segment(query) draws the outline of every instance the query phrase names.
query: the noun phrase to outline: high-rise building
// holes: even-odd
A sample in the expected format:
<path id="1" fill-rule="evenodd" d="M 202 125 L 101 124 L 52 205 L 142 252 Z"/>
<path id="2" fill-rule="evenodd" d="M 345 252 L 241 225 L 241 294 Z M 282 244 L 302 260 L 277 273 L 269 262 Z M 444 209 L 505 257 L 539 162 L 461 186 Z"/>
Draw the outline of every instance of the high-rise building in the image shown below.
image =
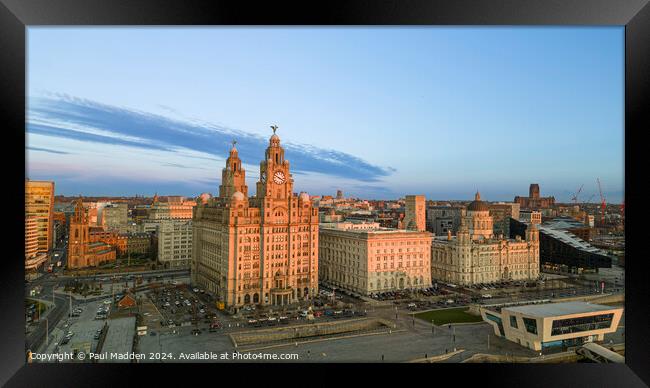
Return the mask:
<path id="1" fill-rule="evenodd" d="M 166 268 L 174 268 L 189 267 L 192 256 L 192 220 L 162 220 L 159 224 L 157 232 L 158 244 L 158 261 Z"/>
<path id="2" fill-rule="evenodd" d="M 343 199 L 343 194 L 342 190 L 337 190 L 336 199 Z"/>
<path id="3" fill-rule="evenodd" d="M 47 253 L 38 253 L 38 222 L 36 217 L 26 215 L 25 220 L 25 270 L 27 271 L 36 270 L 47 261 Z"/>
<path id="4" fill-rule="evenodd" d="M 100 241 L 91 242 L 89 230 L 89 222 L 88 215 L 81 199 L 76 202 L 75 212 L 70 221 L 67 267 L 72 269 L 96 266 L 103 263 L 116 260 L 116 252 L 114 248 L 104 242 Z"/>
<path id="5" fill-rule="evenodd" d="M 493 219 L 494 235 L 502 235 L 508 237 L 510 234 L 510 218 L 519 219 L 520 209 L 520 204 L 512 202 L 512 203 L 499 202 L 497 203 L 493 203 L 489 205 L 489 214 Z"/>
<path id="6" fill-rule="evenodd" d="M 376 222 L 343 222 L 335 223 L 321 224 L 319 228 L 319 279 L 329 285 L 364 295 L 380 292 L 408 289 L 426 288 L 431 286 L 430 254 L 432 234 L 424 231 L 383 228 Z"/>
<path id="7" fill-rule="evenodd" d="M 260 166 L 260 174 L 255 197 L 248 197 L 248 190 L 245 180 L 245 171 L 234 144 L 226 161 L 218 196 L 196 206 L 193 219 L 193 248 L 191 274 L 192 282 L 216 294 L 217 298 L 228 306 L 237 307 L 250 304 L 285 305 L 318 293 L 318 210 L 307 193 L 293 194 L 293 182 L 289 162 L 274 130 Z"/>
<path id="8" fill-rule="evenodd" d="M 25 182 L 25 208 L 26 216 L 34 216 L 37 226 L 38 253 L 48 253 L 53 246 L 54 242 L 53 235 L 53 219 L 55 183 L 51 181 L 36 181 L 27 179 Z"/>
<path id="9" fill-rule="evenodd" d="M 109 230 L 113 230 L 117 231 L 121 233 L 125 233 L 127 228 L 128 220 L 128 207 L 127 203 L 115 203 L 104 207 L 102 213 L 102 218 L 104 226 Z"/>
<path id="10" fill-rule="evenodd" d="M 426 208 L 426 216 L 427 230 L 437 235 L 447 235 L 448 232 L 456 233 L 461 222 L 461 218 L 465 216 L 466 210 L 464 206 L 447 204 L 448 205 L 431 205 Z"/>
<path id="11" fill-rule="evenodd" d="M 409 230 L 424 231 L 426 230 L 426 201 L 424 195 L 407 195 L 405 199 L 406 209 L 404 220 L 404 228 Z"/>

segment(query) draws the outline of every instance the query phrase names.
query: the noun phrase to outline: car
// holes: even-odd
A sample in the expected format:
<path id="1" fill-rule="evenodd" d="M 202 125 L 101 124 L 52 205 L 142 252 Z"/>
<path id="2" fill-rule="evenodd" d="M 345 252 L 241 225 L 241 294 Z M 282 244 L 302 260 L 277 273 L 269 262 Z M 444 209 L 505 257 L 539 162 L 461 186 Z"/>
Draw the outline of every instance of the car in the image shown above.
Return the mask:
<path id="1" fill-rule="evenodd" d="M 150 336 L 156 336 L 156 332 L 152 331 L 150 332 Z"/>
<path id="2" fill-rule="evenodd" d="M 492 295 L 490 294 L 482 294 L 482 298 L 487 299 L 492 298 Z"/>
<path id="3" fill-rule="evenodd" d="M 197 292 L 198 294 L 199 290 L 198 288 L 194 288 L 193 290 L 196 294 Z"/>
<path id="4" fill-rule="evenodd" d="M 199 336 L 197 335 L 201 334 L 201 330 L 199 329 L 193 329 L 191 332 L 192 335 Z"/>

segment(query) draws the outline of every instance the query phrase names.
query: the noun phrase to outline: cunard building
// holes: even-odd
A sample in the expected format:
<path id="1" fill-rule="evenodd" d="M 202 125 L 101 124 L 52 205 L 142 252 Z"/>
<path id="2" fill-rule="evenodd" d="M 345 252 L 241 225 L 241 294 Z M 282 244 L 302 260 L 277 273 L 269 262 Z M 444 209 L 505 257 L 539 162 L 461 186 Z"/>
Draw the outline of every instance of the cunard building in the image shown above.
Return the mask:
<path id="1" fill-rule="evenodd" d="M 255 196 L 249 198 L 243 166 L 234 143 L 222 172 L 222 183 L 219 188 L 219 197 L 199 197 L 193 216 L 193 247 L 191 271 L 191 282 L 210 291 L 229 307 L 239 307 L 250 304 L 285 305 L 318 293 L 318 209 L 313 206 L 307 193 L 294 194 L 290 165 L 280 144 L 280 139 L 275 133 L 276 127 L 272 127 L 274 131 L 260 166 L 260 175 Z"/>

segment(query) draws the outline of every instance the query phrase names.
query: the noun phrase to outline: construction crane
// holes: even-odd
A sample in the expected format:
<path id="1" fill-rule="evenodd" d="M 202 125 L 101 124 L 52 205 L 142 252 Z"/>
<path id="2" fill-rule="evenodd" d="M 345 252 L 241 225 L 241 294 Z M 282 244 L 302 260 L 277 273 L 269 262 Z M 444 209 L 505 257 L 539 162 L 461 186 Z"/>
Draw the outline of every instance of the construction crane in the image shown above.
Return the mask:
<path id="1" fill-rule="evenodd" d="M 578 202 L 578 197 L 583 188 L 584 184 L 582 184 L 575 194 L 574 194 L 571 199 L 576 205 Z"/>
<path id="2" fill-rule="evenodd" d="M 593 199 L 595 195 L 596 194 L 592 194 L 589 199 L 589 200 L 586 201 L 586 203 L 591 203 L 591 202 Z"/>
<path id="3" fill-rule="evenodd" d="M 624 217 L 625 215 L 625 203 L 623 199 L 621 206 L 620 211 L 621 209 L 621 216 Z"/>
<path id="4" fill-rule="evenodd" d="M 601 203 L 601 225 L 604 225 L 605 217 L 606 204 L 606 200 L 604 196 L 603 195 L 601 185 L 599 178 L 597 178 L 597 181 L 599 192 Z"/>

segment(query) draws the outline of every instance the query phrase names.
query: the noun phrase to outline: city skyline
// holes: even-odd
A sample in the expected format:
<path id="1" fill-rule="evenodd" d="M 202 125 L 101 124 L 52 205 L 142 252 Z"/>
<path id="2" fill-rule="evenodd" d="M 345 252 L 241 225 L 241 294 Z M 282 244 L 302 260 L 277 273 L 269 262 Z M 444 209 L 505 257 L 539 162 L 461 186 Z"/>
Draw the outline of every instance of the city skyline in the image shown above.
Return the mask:
<path id="1" fill-rule="evenodd" d="M 621 203 L 623 192 L 623 28 L 305 28 L 298 34 L 291 28 L 28 28 L 27 178 L 55 180 L 58 195 L 197 195 L 203 192 L 217 193 L 221 169 L 232 140 L 236 140 L 252 196 L 258 177 L 255 166 L 271 132 L 269 125 L 276 124 L 295 174 L 301 177 L 295 189 L 315 195 L 334 194 L 340 188 L 346 195 L 374 199 L 394 199 L 409 194 L 423 194 L 429 199 L 471 199 L 477 190 L 489 201 L 512 201 L 515 195 L 527 195 L 529 183 L 540 183 L 542 196 L 555 196 L 559 202 L 569 202 L 571 195 L 584 183 L 581 200 L 599 201 L 595 177 L 602 180 L 604 194 L 609 203 Z"/>

